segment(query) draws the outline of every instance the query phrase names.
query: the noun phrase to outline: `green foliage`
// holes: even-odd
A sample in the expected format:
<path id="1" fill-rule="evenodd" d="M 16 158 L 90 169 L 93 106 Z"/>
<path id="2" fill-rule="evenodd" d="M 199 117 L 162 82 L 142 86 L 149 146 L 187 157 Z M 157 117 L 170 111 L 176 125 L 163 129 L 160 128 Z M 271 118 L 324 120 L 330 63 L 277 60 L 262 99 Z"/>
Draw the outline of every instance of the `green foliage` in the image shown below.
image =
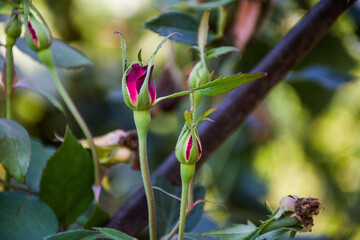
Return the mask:
<path id="1" fill-rule="evenodd" d="M 27 169 L 30 163 L 31 155 L 31 147 L 29 135 L 23 127 L 14 121 L 4 119 L 0 119 L 0 162 L 4 167 L 16 180 L 20 182 L 24 182 L 24 177 L 27 171 Z"/>
<path id="2" fill-rule="evenodd" d="M 99 238 L 104 236 L 96 231 L 92 230 L 85 230 L 81 229 L 83 230 L 74 230 L 60 233 L 47 236 L 42 240 L 85 240 L 90 240 L 94 239 L 95 240 Z"/>
<path id="3" fill-rule="evenodd" d="M 92 227 L 99 226 L 100 226 L 106 222 L 109 218 L 109 214 L 105 212 L 102 210 L 97 202 L 95 202 L 90 216 L 84 226 L 84 228 L 88 229 Z"/>
<path id="4" fill-rule="evenodd" d="M 196 18 L 189 14 L 182 12 L 170 11 L 172 12 L 166 12 L 161 14 L 155 18 L 145 23 L 144 27 L 149 29 L 163 36 L 167 36 L 169 34 L 176 32 L 182 35 L 175 35 L 171 37 L 171 39 L 177 41 L 189 44 L 196 45 L 197 43 L 198 26 L 199 22 Z M 215 34 L 210 31 L 207 40 L 210 41 L 215 38 Z"/>
<path id="5" fill-rule="evenodd" d="M 59 221 L 60 226 L 66 228 L 75 221 L 77 217 L 85 211 L 93 198 L 92 186 L 94 182 L 93 169 L 92 161 L 89 154 L 76 140 L 69 129 L 67 129 L 64 142 L 57 152 L 49 159 L 43 172 L 43 173 L 40 185 L 40 197 L 49 204 L 54 211 Z"/>
<path id="6" fill-rule="evenodd" d="M 94 228 L 96 229 L 102 233 L 107 237 L 114 240 L 133 240 L 135 239 L 131 237 L 126 234 L 121 232 L 114 229 L 106 228 Z"/>
<path id="7" fill-rule="evenodd" d="M 249 238 L 249 240 L 254 238 L 251 236 L 257 236 L 258 232 L 257 228 L 256 227 L 253 223 L 249 222 L 247 223 L 249 224 L 237 224 L 232 226 L 214 230 L 203 234 L 201 235 L 206 236 L 210 236 L 216 238 L 220 238 L 224 240 L 229 239 L 237 239 L 239 240 Z"/>
<path id="8" fill-rule="evenodd" d="M 24 192 L 13 191 L 9 192 L 0 192 L 0 238 L 5 240 L 18 240 L 22 239 L 33 240 L 38 240 L 50 234 L 56 233 L 58 227 L 58 223 L 55 215 L 51 208 L 43 201 L 37 197 L 28 194 Z"/>
<path id="9" fill-rule="evenodd" d="M 82 53 L 63 42 L 59 40 L 54 39 L 50 47 L 54 60 L 55 66 L 68 69 L 75 69 L 90 66 L 91 64 L 90 60 Z M 25 38 L 19 38 L 15 45 L 23 52 L 31 57 L 37 61 L 39 61 L 39 59 L 36 52 L 30 49 L 27 44 Z"/>
<path id="10" fill-rule="evenodd" d="M 228 53 L 231 52 L 239 52 L 239 49 L 236 48 L 231 46 L 221 46 L 223 47 L 213 48 L 211 49 L 206 52 L 206 56 L 208 59 L 215 58 Z"/>
<path id="11" fill-rule="evenodd" d="M 17 82 L 14 87 L 17 88 L 24 88 L 32 90 L 36 92 L 46 99 L 47 100 L 55 107 L 65 115 L 65 111 L 63 107 L 59 101 L 44 91 L 34 86 L 29 82 L 25 80 L 20 80 L 22 81 Z"/>
<path id="12" fill-rule="evenodd" d="M 48 160 L 55 151 L 55 149 L 51 147 L 46 147 L 42 145 L 40 141 L 32 139 L 31 141 L 31 145 L 32 153 L 30 165 L 27 172 L 25 176 L 25 183 L 32 192 L 39 192 L 39 187 L 43 169 L 45 166 Z"/>
<path id="13" fill-rule="evenodd" d="M 259 78 L 265 77 L 267 73 L 253 73 L 245 74 L 239 73 L 241 74 L 233 75 L 234 76 L 221 77 L 215 80 L 202 85 L 194 89 L 195 92 L 197 92 L 210 96 L 214 96 L 226 93 L 228 91 L 250 82 Z"/>

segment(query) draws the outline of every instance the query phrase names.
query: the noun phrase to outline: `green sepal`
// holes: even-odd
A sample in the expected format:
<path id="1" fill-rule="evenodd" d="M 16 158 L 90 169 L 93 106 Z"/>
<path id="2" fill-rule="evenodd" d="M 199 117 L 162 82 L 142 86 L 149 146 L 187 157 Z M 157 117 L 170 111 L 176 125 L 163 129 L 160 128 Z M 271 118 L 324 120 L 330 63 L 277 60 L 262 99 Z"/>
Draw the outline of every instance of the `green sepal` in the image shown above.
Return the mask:
<path id="1" fill-rule="evenodd" d="M 12 46 L 14 45 L 17 38 L 21 35 L 22 29 L 22 25 L 19 14 L 16 11 L 16 9 L 13 9 L 9 18 L 7 22 L 6 23 L 5 28 L 6 38 L 7 36 L 6 42 L 7 46 L 11 45 Z"/>
<path id="2" fill-rule="evenodd" d="M 210 81 L 211 75 L 204 61 L 199 61 L 194 67 L 191 72 L 188 79 L 189 83 L 191 87 L 196 88 Z"/>
<path id="3" fill-rule="evenodd" d="M 132 110 L 136 110 L 136 106 L 134 106 L 131 100 L 127 89 L 126 78 L 127 75 L 130 71 L 132 67 L 132 64 L 134 64 L 133 62 L 131 65 L 127 67 L 123 74 L 122 79 L 122 91 L 124 100 L 128 107 L 132 109 Z"/>

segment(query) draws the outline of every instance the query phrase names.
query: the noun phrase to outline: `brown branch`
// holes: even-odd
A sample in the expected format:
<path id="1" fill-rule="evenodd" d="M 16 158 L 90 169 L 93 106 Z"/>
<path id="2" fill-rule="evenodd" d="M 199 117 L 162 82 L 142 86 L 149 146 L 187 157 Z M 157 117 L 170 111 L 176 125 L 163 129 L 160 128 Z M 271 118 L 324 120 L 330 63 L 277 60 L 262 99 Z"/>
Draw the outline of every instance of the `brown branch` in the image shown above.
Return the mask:
<path id="1" fill-rule="evenodd" d="M 321 38 L 325 34 L 340 15 L 353 4 L 357 0 L 323 0 L 310 11 L 302 19 L 251 72 L 268 72 L 267 78 L 257 80 L 242 87 L 232 92 L 219 107 L 212 117 L 215 122 L 206 122 L 200 126 L 199 131 L 200 137 L 202 141 L 203 151 L 202 159 L 197 163 L 197 170 L 217 148 L 242 124 L 247 117 L 264 98 L 269 91 L 278 83 L 282 80 L 285 76 L 295 65 Z M 107 227 L 118 229 L 133 236 L 147 225 L 147 215 L 145 195 L 143 189 L 139 189 L 116 213 L 107 224 Z M 155 174 L 160 176 L 177 184 L 180 182 L 179 169 L 179 165 L 173 153 L 160 167 Z"/>

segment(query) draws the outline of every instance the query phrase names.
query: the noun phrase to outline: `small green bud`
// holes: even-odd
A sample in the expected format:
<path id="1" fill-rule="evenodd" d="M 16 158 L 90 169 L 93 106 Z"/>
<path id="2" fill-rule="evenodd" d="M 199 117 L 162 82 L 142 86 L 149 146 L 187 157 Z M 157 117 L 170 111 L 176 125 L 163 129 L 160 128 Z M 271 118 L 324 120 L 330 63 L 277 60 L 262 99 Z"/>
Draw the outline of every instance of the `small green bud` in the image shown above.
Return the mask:
<path id="1" fill-rule="evenodd" d="M 11 39 L 15 44 L 15 41 L 21 34 L 22 29 L 21 28 L 22 26 L 19 14 L 15 11 L 17 10 L 13 10 L 9 18 L 6 23 L 5 28 L 5 32 L 8 38 L 12 38 Z"/>
<path id="2" fill-rule="evenodd" d="M 176 156 L 178 160 L 181 164 L 195 164 L 200 158 L 202 154 L 202 148 L 200 142 L 198 133 L 195 127 L 193 130 L 187 129 L 185 131 L 182 135 L 179 136 L 179 139 L 175 150 Z"/>
<path id="3" fill-rule="evenodd" d="M 43 49 L 49 48 L 52 42 L 52 36 L 50 31 L 46 24 L 40 22 L 36 19 L 34 15 L 30 14 L 29 17 L 28 23 L 26 27 L 26 30 L 25 35 L 28 46 L 33 50 L 37 52 Z"/>
<path id="4" fill-rule="evenodd" d="M 199 61 L 188 74 L 188 80 L 191 86 L 191 87 L 195 88 L 200 86 L 210 81 L 210 77 L 211 75 L 206 65 L 201 61 Z"/>

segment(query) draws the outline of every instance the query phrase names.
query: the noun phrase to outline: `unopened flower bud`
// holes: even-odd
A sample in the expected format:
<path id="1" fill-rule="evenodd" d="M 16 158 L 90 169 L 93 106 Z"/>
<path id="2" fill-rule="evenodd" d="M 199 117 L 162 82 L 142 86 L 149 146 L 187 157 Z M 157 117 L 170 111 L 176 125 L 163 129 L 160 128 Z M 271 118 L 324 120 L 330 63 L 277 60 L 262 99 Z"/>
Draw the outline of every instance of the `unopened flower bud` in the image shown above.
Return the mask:
<path id="1" fill-rule="evenodd" d="M 46 24 L 40 22 L 36 19 L 34 15 L 30 14 L 29 17 L 28 23 L 26 27 L 26 30 L 25 35 L 28 46 L 33 50 L 37 52 L 43 49 L 49 48 L 52 42 L 52 36 L 50 31 Z"/>
<path id="2" fill-rule="evenodd" d="M 22 26 L 19 14 L 14 10 L 13 10 L 5 26 L 5 32 L 7 36 L 8 40 L 12 41 L 13 43 L 14 45 L 16 40 L 21 34 L 21 28 Z"/>
<path id="3" fill-rule="evenodd" d="M 156 99 L 156 90 L 154 85 L 152 76 L 153 66 L 151 68 L 148 81 L 148 86 L 146 87 L 146 91 L 141 91 L 143 85 L 146 79 L 148 69 L 148 65 L 143 67 L 139 64 L 133 64 L 130 71 L 126 74 L 124 74 L 123 79 L 122 87 L 124 100 L 129 107 L 134 110 L 149 110 L 153 105 Z"/>
<path id="4" fill-rule="evenodd" d="M 196 129 L 196 127 L 193 131 L 193 132 L 189 129 L 185 131 L 183 135 L 181 135 L 179 140 L 176 146 L 175 152 L 178 160 L 181 164 L 195 164 L 200 158 L 202 154 L 202 148 L 199 139 L 198 133 Z"/>
<path id="5" fill-rule="evenodd" d="M 210 81 L 210 73 L 205 64 L 201 61 L 199 61 L 188 74 L 188 80 L 192 88 L 195 88 L 200 86 Z"/>

